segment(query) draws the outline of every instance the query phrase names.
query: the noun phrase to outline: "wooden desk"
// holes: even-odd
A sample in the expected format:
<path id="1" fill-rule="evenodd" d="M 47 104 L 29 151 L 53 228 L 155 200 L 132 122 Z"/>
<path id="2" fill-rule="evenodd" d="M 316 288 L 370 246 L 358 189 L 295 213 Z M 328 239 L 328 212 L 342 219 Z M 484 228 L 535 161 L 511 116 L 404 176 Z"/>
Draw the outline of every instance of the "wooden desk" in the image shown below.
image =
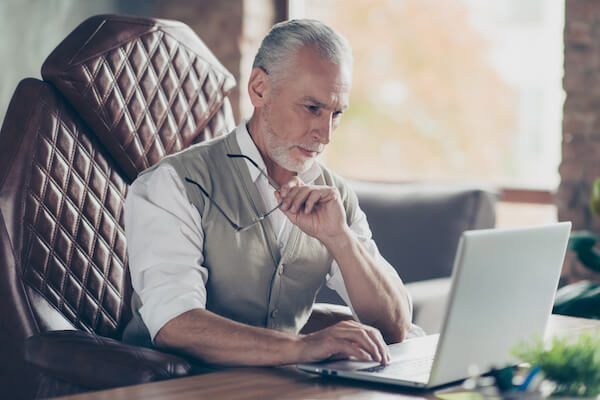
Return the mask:
<path id="1" fill-rule="evenodd" d="M 301 372 L 292 367 L 283 367 L 279 368 L 241 368 L 171 380 L 64 397 L 60 399 L 78 400 L 163 399 L 173 400 L 202 399 L 229 399 L 233 400 L 252 399 L 396 399 L 435 398 L 433 391 L 420 391 L 385 385 L 322 377 Z M 550 320 L 546 336 L 556 335 L 577 334 L 586 331 L 600 329 L 600 320 L 592 320 L 553 315 Z"/>

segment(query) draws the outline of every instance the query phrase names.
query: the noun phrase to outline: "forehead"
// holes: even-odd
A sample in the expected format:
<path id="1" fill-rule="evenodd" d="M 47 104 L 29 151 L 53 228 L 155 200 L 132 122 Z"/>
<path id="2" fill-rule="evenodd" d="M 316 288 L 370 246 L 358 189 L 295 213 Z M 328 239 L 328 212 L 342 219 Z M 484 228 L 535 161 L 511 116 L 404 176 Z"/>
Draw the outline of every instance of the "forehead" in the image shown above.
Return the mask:
<path id="1" fill-rule="evenodd" d="M 290 94 L 302 98 L 313 98 L 324 104 L 339 107 L 343 107 L 347 106 L 351 85 L 352 74 L 351 67 L 348 63 L 336 64 L 322 57 L 318 51 L 310 46 L 303 46 L 297 53 L 291 63 L 291 67 L 288 72 L 285 85 Z"/>

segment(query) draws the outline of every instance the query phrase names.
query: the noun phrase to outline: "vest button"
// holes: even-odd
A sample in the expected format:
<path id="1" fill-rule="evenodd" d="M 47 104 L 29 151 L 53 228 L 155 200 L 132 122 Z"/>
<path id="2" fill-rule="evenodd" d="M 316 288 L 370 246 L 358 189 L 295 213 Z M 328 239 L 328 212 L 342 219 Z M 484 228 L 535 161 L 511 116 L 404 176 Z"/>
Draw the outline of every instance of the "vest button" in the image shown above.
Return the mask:
<path id="1" fill-rule="evenodd" d="M 279 312 L 279 311 L 276 307 L 271 313 L 271 317 L 274 318 L 276 318 Z"/>
<path id="2" fill-rule="evenodd" d="M 279 267 L 278 272 L 279 275 L 282 275 L 284 272 L 285 264 L 281 264 Z"/>

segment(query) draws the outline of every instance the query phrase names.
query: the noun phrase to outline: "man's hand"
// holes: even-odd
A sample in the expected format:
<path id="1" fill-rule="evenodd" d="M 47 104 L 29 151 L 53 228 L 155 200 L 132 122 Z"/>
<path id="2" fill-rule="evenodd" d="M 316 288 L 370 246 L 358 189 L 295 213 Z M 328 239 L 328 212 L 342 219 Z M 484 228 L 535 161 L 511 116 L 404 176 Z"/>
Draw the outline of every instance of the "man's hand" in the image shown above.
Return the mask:
<path id="1" fill-rule="evenodd" d="M 300 362 L 315 362 L 330 358 L 341 358 L 339 359 L 351 358 L 362 361 L 375 361 L 383 364 L 387 364 L 392 360 L 388 349 L 379 330 L 352 320 L 340 322 L 325 329 L 300 337 L 300 354 L 299 358 Z"/>
<path id="2" fill-rule="evenodd" d="M 280 208 L 293 224 L 297 225 L 303 232 L 324 242 L 329 239 L 344 233 L 348 228 L 346 221 L 346 215 L 337 188 L 327 186 L 307 185 L 296 177 L 281 187 L 280 192 L 274 192 L 279 202 L 283 202 Z"/>

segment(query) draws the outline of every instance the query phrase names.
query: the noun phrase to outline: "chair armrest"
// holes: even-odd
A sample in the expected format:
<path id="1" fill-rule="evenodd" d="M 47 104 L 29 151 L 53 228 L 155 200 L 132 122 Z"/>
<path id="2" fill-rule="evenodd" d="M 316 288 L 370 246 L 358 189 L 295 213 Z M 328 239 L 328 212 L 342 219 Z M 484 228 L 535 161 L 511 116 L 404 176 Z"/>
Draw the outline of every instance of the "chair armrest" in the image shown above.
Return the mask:
<path id="1" fill-rule="evenodd" d="M 179 357 L 154 350 L 125 344 L 116 340 L 87 333 L 82 331 L 70 330 L 63 331 L 50 331 L 29 337 L 25 343 L 25 360 L 45 374 L 72 384 L 94 389 L 101 389 L 138 384 L 185 376 L 189 374 L 191 367 L 188 362 Z"/>

